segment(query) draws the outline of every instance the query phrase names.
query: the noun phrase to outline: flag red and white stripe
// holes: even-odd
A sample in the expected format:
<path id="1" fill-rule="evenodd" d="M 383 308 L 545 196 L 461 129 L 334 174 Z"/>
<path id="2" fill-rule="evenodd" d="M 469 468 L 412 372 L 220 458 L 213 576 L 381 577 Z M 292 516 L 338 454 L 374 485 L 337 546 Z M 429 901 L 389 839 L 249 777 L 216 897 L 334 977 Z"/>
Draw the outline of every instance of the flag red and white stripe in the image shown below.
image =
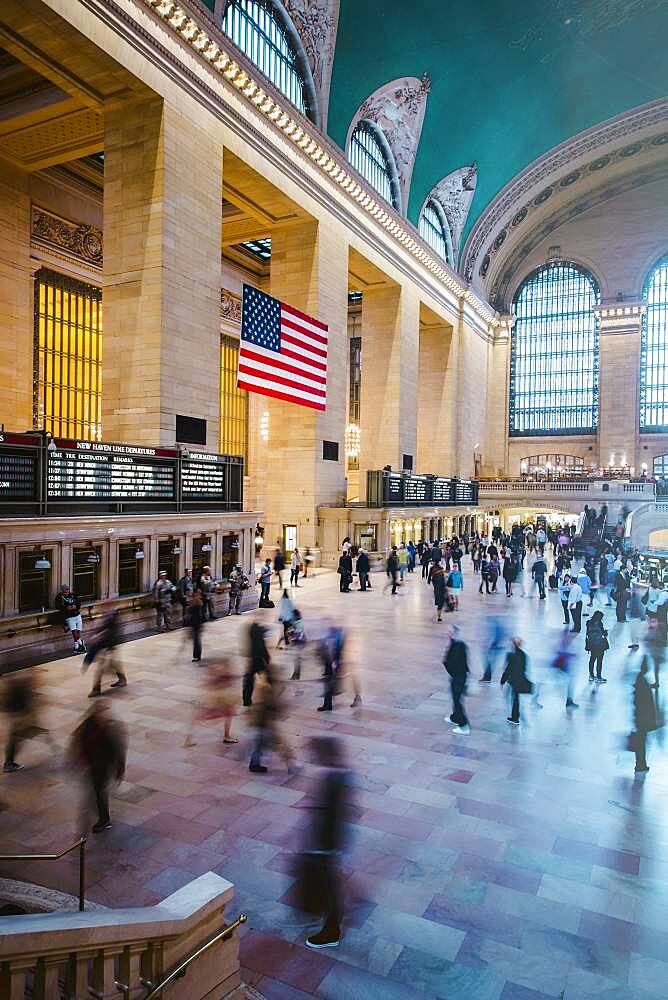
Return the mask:
<path id="1" fill-rule="evenodd" d="M 252 287 L 244 285 L 242 324 L 238 370 L 238 387 L 319 410 L 325 410 L 327 395 L 328 325 Z"/>

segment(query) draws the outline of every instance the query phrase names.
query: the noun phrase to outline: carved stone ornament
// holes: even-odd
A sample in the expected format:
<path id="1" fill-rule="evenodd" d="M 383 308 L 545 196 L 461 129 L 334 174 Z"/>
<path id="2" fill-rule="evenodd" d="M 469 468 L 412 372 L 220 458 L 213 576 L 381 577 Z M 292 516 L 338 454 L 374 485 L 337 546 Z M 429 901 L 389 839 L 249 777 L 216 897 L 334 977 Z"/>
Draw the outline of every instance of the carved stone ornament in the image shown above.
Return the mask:
<path id="1" fill-rule="evenodd" d="M 329 96 L 339 16 L 339 0 L 283 0 L 283 5 L 301 39 L 312 73 L 318 101 L 322 131 L 326 131 Z"/>
<path id="2" fill-rule="evenodd" d="M 443 210 L 450 230 L 455 266 L 458 259 L 461 239 L 466 224 L 477 183 L 477 165 L 475 162 L 467 166 L 457 169 L 449 174 L 436 184 L 426 199 L 425 205 L 431 200 L 437 201 Z"/>
<path id="3" fill-rule="evenodd" d="M 103 238 L 102 231 L 96 227 L 65 219 L 49 211 L 33 205 L 31 223 L 31 244 L 54 253 L 58 256 L 101 269 L 103 262 Z"/>
<path id="4" fill-rule="evenodd" d="M 377 90 L 361 105 L 353 119 L 347 138 L 347 147 L 355 127 L 360 120 L 372 121 L 381 129 L 393 153 L 398 174 L 403 214 L 406 214 L 411 179 L 425 114 L 427 97 L 432 85 L 429 76 L 426 72 L 421 79 L 414 77 L 403 77 L 386 84 Z"/>
<path id="5" fill-rule="evenodd" d="M 220 292 L 221 300 L 220 310 L 222 319 L 235 324 L 241 324 L 242 303 L 240 298 L 222 287 Z"/>

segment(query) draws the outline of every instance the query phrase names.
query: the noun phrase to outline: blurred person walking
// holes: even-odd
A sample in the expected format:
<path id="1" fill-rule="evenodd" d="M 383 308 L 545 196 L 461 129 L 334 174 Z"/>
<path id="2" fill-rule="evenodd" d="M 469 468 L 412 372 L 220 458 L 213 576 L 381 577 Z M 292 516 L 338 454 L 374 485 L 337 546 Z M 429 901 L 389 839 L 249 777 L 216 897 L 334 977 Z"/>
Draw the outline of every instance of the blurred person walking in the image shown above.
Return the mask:
<path id="1" fill-rule="evenodd" d="M 507 682 L 512 691 L 512 701 L 511 714 L 506 720 L 511 724 L 520 726 L 520 695 L 533 693 L 533 685 L 527 676 L 527 658 L 522 646 L 521 638 L 515 637 L 512 641 L 512 650 L 508 655 L 505 668 L 500 681 L 502 688 Z"/>
<path id="2" fill-rule="evenodd" d="M 443 609 L 446 599 L 446 578 L 444 568 L 440 562 L 432 564 L 429 570 L 428 582 L 432 584 L 434 592 L 434 601 L 437 611 L 437 616 L 436 621 L 441 623 Z"/>
<path id="3" fill-rule="evenodd" d="M 37 710 L 38 694 L 35 678 L 33 674 L 24 669 L 16 674 L 5 675 L 0 682 L 0 705 L 6 717 L 6 737 L 3 768 L 4 773 L 13 773 L 23 769 L 24 765 L 16 761 L 19 748 L 24 741 L 40 735 L 46 736 L 52 752 L 56 751 L 56 746 L 48 730 L 38 725 L 38 714 Z"/>
<path id="4" fill-rule="evenodd" d="M 188 619 L 191 629 L 191 633 L 193 645 L 192 654 L 192 662 L 200 662 L 202 655 L 202 632 L 205 619 L 204 610 L 204 598 L 201 590 L 198 588 L 193 591 L 188 609 Z"/>
<path id="5" fill-rule="evenodd" d="M 256 676 L 260 673 L 268 673 L 271 665 L 271 660 L 265 640 L 267 629 L 258 623 L 252 623 L 249 630 L 249 647 L 247 668 L 243 678 L 242 693 L 242 702 L 245 707 L 251 707 Z"/>
<path id="6" fill-rule="evenodd" d="M 344 847 L 345 823 L 349 806 L 350 776 L 339 741 L 332 737 L 317 737 L 310 742 L 314 761 L 319 769 L 317 788 L 313 796 L 299 803 L 298 807 L 312 810 L 312 821 L 306 832 L 305 849 L 300 856 L 297 873 L 297 883 L 299 894 L 299 910 L 324 917 L 324 923 L 319 931 L 308 936 L 305 945 L 314 950 L 337 947 L 340 941 L 343 908 L 338 859 Z"/>
<path id="7" fill-rule="evenodd" d="M 127 747 L 127 734 L 124 726 L 114 718 L 106 699 L 94 702 L 85 716 L 73 733 L 68 752 L 68 757 L 72 764 L 82 775 L 93 794 L 99 818 L 92 827 L 93 833 L 100 833 L 111 828 L 109 805 L 109 787 L 112 781 L 120 782 L 125 774 Z"/>
<path id="8" fill-rule="evenodd" d="M 644 773 L 649 771 L 646 758 L 646 748 L 647 734 L 657 729 L 658 719 L 655 701 L 646 675 L 650 666 L 648 657 L 643 656 L 633 690 L 633 706 L 634 728 L 629 737 L 629 748 L 635 752 L 635 773 Z"/>
<path id="9" fill-rule="evenodd" d="M 449 628 L 448 634 L 450 641 L 443 659 L 443 664 L 450 678 L 453 707 L 453 711 L 448 720 L 453 726 L 452 733 L 459 735 L 470 735 L 469 721 L 466 715 L 463 702 L 469 672 L 467 647 L 460 637 L 460 631 L 458 626 L 454 625 Z"/>
<path id="10" fill-rule="evenodd" d="M 569 611 L 569 597 L 571 586 L 571 577 L 566 573 L 560 580 L 558 587 L 562 607 L 564 616 L 564 625 L 567 626 L 570 624 Z"/>
<path id="11" fill-rule="evenodd" d="M 589 681 L 601 684 L 607 683 L 607 679 L 602 676 L 602 666 L 605 653 L 609 648 L 608 632 L 603 623 L 603 613 L 597 609 L 588 621 L 586 627 L 585 650 L 589 652 Z"/>
<path id="12" fill-rule="evenodd" d="M 120 642 L 120 613 L 117 609 L 108 618 L 97 640 L 91 647 L 84 659 L 81 671 L 83 675 L 91 665 L 95 663 L 93 682 L 88 698 L 100 696 L 102 680 L 105 674 L 111 674 L 116 676 L 116 680 L 111 684 L 111 688 L 119 688 L 127 686 L 127 677 L 120 662 L 116 649 Z"/>
<path id="13" fill-rule="evenodd" d="M 268 768 L 263 764 L 263 755 L 266 750 L 272 747 L 283 759 L 289 772 L 294 768 L 294 753 L 284 738 L 280 725 L 282 710 L 281 697 L 284 690 L 266 670 L 257 674 L 255 686 L 255 699 L 250 717 L 250 723 L 254 731 L 254 745 L 249 764 L 249 770 L 253 773 L 267 773 Z"/>
<path id="14" fill-rule="evenodd" d="M 323 676 L 324 689 L 322 706 L 318 707 L 317 712 L 333 711 L 333 697 L 337 693 L 339 685 L 339 677 L 343 672 L 343 658 L 345 642 L 345 633 L 343 629 L 336 627 L 331 627 L 321 639 L 319 645 L 319 654 L 323 667 Z"/>
<path id="15" fill-rule="evenodd" d="M 548 570 L 547 564 L 542 551 L 542 547 L 539 547 L 539 553 L 533 564 L 531 572 L 532 580 L 536 583 L 539 594 L 539 600 L 546 600 L 545 584 L 545 580 Z"/>

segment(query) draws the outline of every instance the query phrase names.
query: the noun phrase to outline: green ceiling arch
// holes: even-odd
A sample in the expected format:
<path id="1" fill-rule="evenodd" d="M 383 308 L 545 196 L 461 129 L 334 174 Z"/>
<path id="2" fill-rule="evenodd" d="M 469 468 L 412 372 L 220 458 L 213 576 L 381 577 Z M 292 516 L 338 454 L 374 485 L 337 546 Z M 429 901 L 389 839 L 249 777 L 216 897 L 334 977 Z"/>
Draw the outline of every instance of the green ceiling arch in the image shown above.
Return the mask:
<path id="1" fill-rule="evenodd" d="M 474 160 L 478 161 L 478 182 L 466 232 L 496 194 L 513 176 L 544 152 L 578 132 L 625 111 L 668 94 L 668 0 L 504 0 L 473 0 L 465 5 L 434 0 L 385 0 L 341 0 L 338 34 L 331 89 L 328 132 L 342 148 L 351 119 L 363 100 L 387 80 L 430 72 L 432 86 L 413 175 L 408 215 L 415 224 L 426 194 L 445 174 Z"/>

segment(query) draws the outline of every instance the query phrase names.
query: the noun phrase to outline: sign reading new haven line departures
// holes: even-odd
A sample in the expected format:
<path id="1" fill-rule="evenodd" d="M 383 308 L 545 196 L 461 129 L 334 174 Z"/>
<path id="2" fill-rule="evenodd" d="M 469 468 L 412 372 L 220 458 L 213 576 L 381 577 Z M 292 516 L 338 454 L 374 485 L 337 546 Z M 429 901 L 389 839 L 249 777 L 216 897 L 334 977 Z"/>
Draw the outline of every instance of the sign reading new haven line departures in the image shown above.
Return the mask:
<path id="1" fill-rule="evenodd" d="M 55 438 L 49 448 L 42 436 L 2 433 L 0 437 L 0 509 L 4 516 L 36 514 L 78 514 L 92 510 L 113 512 L 172 511 L 195 509 L 217 511 L 243 509 L 243 461 L 240 457 L 118 443 L 92 442 Z"/>

